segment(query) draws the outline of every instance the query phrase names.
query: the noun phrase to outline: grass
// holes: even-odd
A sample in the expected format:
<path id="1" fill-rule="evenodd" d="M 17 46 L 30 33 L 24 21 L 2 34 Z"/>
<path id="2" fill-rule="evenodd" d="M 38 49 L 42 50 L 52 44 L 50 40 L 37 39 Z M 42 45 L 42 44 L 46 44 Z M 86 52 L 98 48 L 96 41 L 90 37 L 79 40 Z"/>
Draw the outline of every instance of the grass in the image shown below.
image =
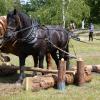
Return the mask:
<path id="1" fill-rule="evenodd" d="M 100 98 L 100 75 L 98 74 L 93 74 L 93 80 L 89 83 L 83 84 L 85 85 L 80 87 L 73 85 L 69 85 L 65 87 L 67 88 L 63 91 L 61 91 L 51 88 L 47 90 L 41 90 L 36 92 L 26 91 L 21 91 L 20 93 L 12 95 L 13 96 L 9 95 L 5 96 L 4 95 L 0 97 L 0 100 L 68 100 L 66 99 L 71 100 L 99 100 Z"/>
<path id="2" fill-rule="evenodd" d="M 26 91 L 22 90 L 17 93 L 7 94 L 4 93 L 4 94 L 0 96 L 0 100 L 68 100 L 66 99 L 71 100 L 100 100 L 100 74 L 94 74 L 93 72 L 93 78 L 91 82 L 90 83 L 86 83 L 82 86 L 80 87 L 73 85 L 69 85 L 65 87 L 67 88 L 63 91 L 60 91 L 56 89 L 51 88 L 47 90 L 41 90 L 36 92 Z M 70 49 L 70 53 L 74 54 L 73 51 L 72 45 L 71 44 L 75 45 L 74 46 L 75 51 L 77 56 L 83 58 L 86 64 L 100 64 L 100 49 L 99 44 L 100 46 L 100 41 L 96 40 L 92 41 L 94 42 L 90 42 L 86 41 L 90 44 L 86 44 L 74 41 L 75 40 L 71 40 Z M 11 81 L 11 82 L 15 80 L 15 76 L 10 76 L 12 77 L 0 77 L 0 83 L 6 83 Z M 12 59 L 11 58 L 11 63 L 18 65 L 18 58 L 16 56 L 10 55 Z M 31 66 L 33 66 L 33 60 L 31 56 L 26 59 L 26 65 Z M 74 59 L 72 61 L 71 59 L 71 64 L 76 63 Z M 54 63 L 53 61 L 53 66 L 55 66 Z M 46 62 L 44 64 L 46 67 Z"/>
<path id="3" fill-rule="evenodd" d="M 74 54 L 74 56 L 76 52 L 76 56 L 79 57 L 83 58 L 83 60 L 84 60 L 86 64 L 100 64 L 100 49 L 99 44 L 100 46 L 100 40 L 95 40 L 95 38 L 93 42 L 89 42 L 88 39 L 88 37 L 83 37 L 86 39 L 82 40 L 88 42 L 86 43 L 81 43 L 74 40 L 71 40 L 70 45 L 70 53 Z M 96 38 L 100 38 L 100 37 L 94 37 Z M 74 47 L 74 51 L 73 49 Z"/>

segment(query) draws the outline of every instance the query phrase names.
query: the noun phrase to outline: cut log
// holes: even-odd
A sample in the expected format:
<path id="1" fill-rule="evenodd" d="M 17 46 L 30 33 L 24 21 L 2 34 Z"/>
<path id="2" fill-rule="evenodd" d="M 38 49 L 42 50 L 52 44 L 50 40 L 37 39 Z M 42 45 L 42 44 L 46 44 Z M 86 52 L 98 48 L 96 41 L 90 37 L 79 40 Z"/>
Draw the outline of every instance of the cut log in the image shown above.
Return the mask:
<path id="1" fill-rule="evenodd" d="M 27 71 L 31 71 L 40 72 L 45 74 L 45 73 L 49 74 L 47 73 L 57 74 L 58 72 L 58 70 L 50 70 L 46 69 L 36 68 L 26 67 L 25 70 Z M 74 74 L 74 76 L 76 72 L 74 71 L 66 71 L 66 73 L 70 74 Z"/>
<path id="2" fill-rule="evenodd" d="M 65 88 L 65 80 L 66 68 L 66 61 L 64 61 L 63 57 L 59 62 L 58 74 L 57 87 L 59 90 L 64 90 Z"/>
<path id="3" fill-rule="evenodd" d="M 100 65 L 85 65 L 85 69 L 91 70 L 93 72 L 100 73 Z"/>
<path id="4" fill-rule="evenodd" d="M 27 82 L 27 78 L 24 79 L 23 84 L 25 90 L 30 90 L 31 89 L 32 91 L 36 91 L 41 89 L 47 89 L 47 88 L 54 87 L 55 84 L 55 80 L 54 77 L 52 75 L 44 75 L 44 76 L 34 76 L 34 77 L 29 77 Z M 28 83 L 27 83 L 28 82 Z"/>
<path id="5" fill-rule="evenodd" d="M 93 65 L 92 67 L 92 71 L 95 72 L 100 73 L 100 65 Z"/>
<path id="6" fill-rule="evenodd" d="M 47 89 L 51 87 L 57 87 L 57 84 L 58 78 L 57 74 L 49 74 L 45 75 L 39 76 L 30 77 L 26 77 L 23 82 L 23 88 L 26 90 L 39 91 L 37 90 L 43 89 Z M 65 77 L 65 83 L 68 84 L 74 84 L 75 75 L 71 74 L 66 74 Z M 85 78 L 86 83 L 87 82 L 91 81 L 92 78 L 91 73 L 87 72 L 86 71 Z"/>
<path id="7" fill-rule="evenodd" d="M 87 70 L 89 71 L 85 71 L 84 78 L 85 76 L 85 82 L 90 82 L 92 79 L 92 75 L 91 71 Z"/>
<path id="8" fill-rule="evenodd" d="M 74 83 L 74 79 L 75 75 L 70 74 L 66 74 L 65 76 L 65 80 L 66 84 L 73 84 Z"/>
<path id="9" fill-rule="evenodd" d="M 50 73 L 55 74 L 59 73 L 58 72 L 58 70 L 52 70 L 39 68 L 25 67 L 25 70 L 28 71 L 40 72 L 46 74 Z M 6 62 L 3 66 L 1 65 L 0 64 L 0 69 L 6 69 L 19 70 L 19 66 L 15 66 L 10 64 L 11 65 L 7 65 L 7 64 Z M 75 76 L 76 71 L 66 71 L 67 74 L 74 74 Z"/>
<path id="10" fill-rule="evenodd" d="M 84 65 L 84 61 L 82 59 L 78 59 L 77 62 L 77 68 L 76 79 L 75 80 L 77 85 L 81 86 L 82 85 L 85 83 L 85 76 Z"/>
<path id="11" fill-rule="evenodd" d="M 88 70 L 93 71 L 92 65 L 85 65 L 85 70 Z"/>
<path id="12" fill-rule="evenodd" d="M 100 73 L 100 65 L 85 65 L 84 69 L 87 70 L 89 70 L 93 72 Z M 77 67 L 75 66 L 71 69 L 75 71 L 76 70 L 77 72 Z"/>

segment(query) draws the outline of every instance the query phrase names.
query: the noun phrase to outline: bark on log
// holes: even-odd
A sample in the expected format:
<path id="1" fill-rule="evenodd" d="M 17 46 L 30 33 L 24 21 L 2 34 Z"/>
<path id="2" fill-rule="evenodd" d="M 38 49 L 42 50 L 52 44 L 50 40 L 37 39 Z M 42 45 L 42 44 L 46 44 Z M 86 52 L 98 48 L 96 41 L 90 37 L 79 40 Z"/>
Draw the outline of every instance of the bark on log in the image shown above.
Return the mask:
<path id="1" fill-rule="evenodd" d="M 84 62 L 81 58 L 77 60 L 77 67 L 76 80 L 76 84 L 80 86 L 84 84 L 85 82 L 85 75 L 84 66 Z"/>
<path id="2" fill-rule="evenodd" d="M 89 70 L 93 72 L 100 73 L 100 65 L 85 65 L 84 69 L 87 70 Z M 75 66 L 71 69 L 75 71 L 76 70 L 77 72 L 77 67 Z"/>
<path id="3" fill-rule="evenodd" d="M 43 76 L 38 76 L 30 77 L 28 80 L 29 83 L 25 82 L 27 81 L 27 78 L 24 79 L 23 84 L 25 90 L 30 90 L 31 88 L 32 91 L 36 91 L 42 89 L 46 89 L 52 87 L 54 87 L 55 83 L 56 83 L 54 77 L 51 75 L 45 75 Z M 55 78 L 56 78 L 56 77 L 55 76 Z M 28 87 L 28 85 L 29 85 L 29 86 Z"/>
<path id="4" fill-rule="evenodd" d="M 70 74 L 66 74 L 65 76 L 65 80 L 66 84 L 73 84 L 74 83 L 74 79 L 75 75 Z"/>
<path id="5" fill-rule="evenodd" d="M 93 72 L 100 73 L 100 65 L 85 65 L 85 69 L 87 70 L 91 70 Z"/>
<path id="6" fill-rule="evenodd" d="M 92 67 L 92 71 L 95 72 L 100 73 L 100 65 L 93 65 Z"/>
<path id="7" fill-rule="evenodd" d="M 92 74 L 90 70 L 86 70 L 88 71 L 85 71 L 84 78 L 85 76 L 85 82 L 90 82 L 92 79 Z"/>

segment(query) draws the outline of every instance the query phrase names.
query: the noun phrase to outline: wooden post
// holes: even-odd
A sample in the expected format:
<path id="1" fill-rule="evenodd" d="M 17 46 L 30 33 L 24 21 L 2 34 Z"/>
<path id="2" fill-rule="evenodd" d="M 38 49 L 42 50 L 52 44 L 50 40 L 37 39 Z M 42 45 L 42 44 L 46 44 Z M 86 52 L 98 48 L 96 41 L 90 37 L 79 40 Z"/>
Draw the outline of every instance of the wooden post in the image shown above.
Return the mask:
<path id="1" fill-rule="evenodd" d="M 66 61 L 64 61 L 63 57 L 60 62 L 59 60 L 59 63 L 58 74 L 57 87 L 59 90 L 64 90 L 65 88 L 65 80 L 66 68 Z"/>
<path id="2" fill-rule="evenodd" d="M 32 89 L 32 83 L 33 85 L 32 78 L 33 77 L 28 77 L 24 78 L 24 79 L 22 83 L 23 87 L 23 89 L 25 89 L 27 91 Z"/>
<path id="3" fill-rule="evenodd" d="M 76 79 L 77 85 L 81 86 L 82 85 L 85 83 L 85 77 L 84 64 L 84 60 L 83 62 L 82 58 L 79 58 L 77 61 L 77 70 Z"/>

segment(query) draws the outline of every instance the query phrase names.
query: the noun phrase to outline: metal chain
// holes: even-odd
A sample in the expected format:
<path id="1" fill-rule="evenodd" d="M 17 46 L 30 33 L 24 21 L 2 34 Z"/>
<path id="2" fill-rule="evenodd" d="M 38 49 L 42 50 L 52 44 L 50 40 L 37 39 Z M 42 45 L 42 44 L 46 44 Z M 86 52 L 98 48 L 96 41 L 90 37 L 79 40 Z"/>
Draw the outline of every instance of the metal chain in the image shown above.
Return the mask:
<path id="1" fill-rule="evenodd" d="M 54 44 L 47 38 L 45 40 L 47 41 L 51 44 L 57 49 L 68 55 L 69 57 L 73 57 L 73 58 L 77 59 L 77 57 L 73 55 L 68 52 L 67 52 L 64 50 L 60 48 Z"/>

